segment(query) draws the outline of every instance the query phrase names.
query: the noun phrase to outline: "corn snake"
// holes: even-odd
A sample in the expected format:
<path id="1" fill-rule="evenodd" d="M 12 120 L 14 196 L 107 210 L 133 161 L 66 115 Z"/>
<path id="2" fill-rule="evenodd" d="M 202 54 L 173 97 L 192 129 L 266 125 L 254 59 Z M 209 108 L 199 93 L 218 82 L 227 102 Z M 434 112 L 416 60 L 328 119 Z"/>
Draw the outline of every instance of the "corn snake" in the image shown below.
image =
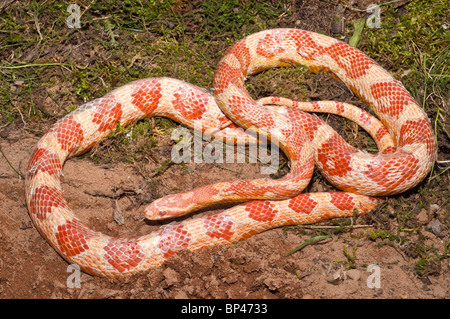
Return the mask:
<path id="1" fill-rule="evenodd" d="M 377 199 L 370 196 L 384 196 L 403 192 L 417 185 L 430 171 L 435 155 L 435 145 L 432 127 L 427 116 L 402 85 L 376 63 L 358 50 L 333 38 L 307 31 L 292 29 L 274 29 L 252 34 L 239 41 L 225 52 L 214 77 L 214 96 L 205 90 L 175 79 L 165 78 L 152 78 L 135 81 L 118 88 L 101 98 L 83 105 L 54 124 L 38 143 L 27 166 L 26 195 L 29 213 L 39 232 L 68 262 L 77 263 L 87 273 L 104 276 L 123 276 L 159 265 L 182 248 L 192 250 L 236 241 L 271 228 L 285 225 L 311 223 L 334 217 L 353 216 L 355 207 L 362 214 L 376 207 Z M 191 128 L 195 121 L 202 121 L 203 132 L 219 139 L 232 136 L 235 142 L 248 142 L 248 138 L 235 130 L 236 126 L 247 128 L 279 142 L 291 162 L 291 172 L 280 180 L 231 181 L 205 187 L 182 194 L 173 194 L 153 202 L 146 211 L 147 218 L 170 217 L 216 203 L 253 200 L 219 213 L 170 224 L 151 234 L 136 238 L 113 238 L 90 229 L 81 222 L 70 208 L 62 191 L 60 177 L 64 161 L 88 150 L 108 135 L 119 123 L 124 126 L 147 116 L 167 116 Z M 381 121 L 340 102 L 315 102 L 303 104 L 278 97 L 271 97 L 255 102 L 246 91 L 244 84 L 245 78 L 271 67 L 286 66 L 298 63 L 305 65 L 314 72 L 324 67 L 341 80 L 373 109 Z M 370 131 L 381 151 L 375 155 L 360 151 L 350 146 L 331 128 L 316 117 L 295 109 L 308 109 L 312 111 L 331 112 L 354 119 Z M 300 194 L 311 178 L 314 163 L 328 180 L 344 192 Z M 263 104 L 283 105 L 288 107 L 263 106 Z"/>

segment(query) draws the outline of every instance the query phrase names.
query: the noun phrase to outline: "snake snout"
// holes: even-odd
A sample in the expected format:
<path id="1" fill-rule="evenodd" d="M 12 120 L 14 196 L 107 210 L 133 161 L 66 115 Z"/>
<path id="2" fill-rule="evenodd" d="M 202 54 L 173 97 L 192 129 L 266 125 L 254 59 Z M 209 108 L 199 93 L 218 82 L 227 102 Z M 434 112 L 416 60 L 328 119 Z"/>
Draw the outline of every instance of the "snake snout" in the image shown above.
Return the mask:
<path id="1" fill-rule="evenodd" d="M 156 220 L 164 218 L 168 213 L 166 210 L 158 210 L 152 203 L 145 208 L 145 218 L 149 220 Z"/>

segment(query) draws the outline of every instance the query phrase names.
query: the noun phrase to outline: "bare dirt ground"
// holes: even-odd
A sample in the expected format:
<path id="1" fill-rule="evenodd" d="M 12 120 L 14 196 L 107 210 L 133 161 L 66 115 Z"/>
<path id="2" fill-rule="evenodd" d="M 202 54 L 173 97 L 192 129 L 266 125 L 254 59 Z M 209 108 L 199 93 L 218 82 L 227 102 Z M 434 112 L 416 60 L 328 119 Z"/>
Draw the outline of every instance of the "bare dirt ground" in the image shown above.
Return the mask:
<path id="1" fill-rule="evenodd" d="M 34 103 L 55 113 L 55 119 L 26 125 L 18 121 L 1 130 L 0 145 L 3 154 L 0 158 L 0 298 L 282 298 L 450 298 L 450 261 L 448 257 L 449 227 L 449 192 L 450 178 L 448 174 L 440 175 L 440 182 L 425 183 L 404 194 L 390 198 L 371 214 L 351 220 L 330 221 L 313 227 L 294 227 L 271 230 L 229 246 L 215 247 L 196 252 L 181 252 L 172 257 L 160 267 L 123 279 L 107 279 L 81 274 L 81 288 L 68 288 L 67 264 L 40 235 L 31 222 L 25 202 L 24 181 L 18 172 L 25 172 L 28 160 L 39 138 L 62 113 L 47 97 L 36 94 Z M 184 167 L 172 165 L 149 179 L 142 172 L 155 172 L 170 155 L 169 136 L 158 137 L 151 159 L 136 165 L 121 161 L 93 160 L 98 153 L 105 156 L 115 148 L 106 142 L 100 147 L 81 157 L 69 160 L 65 165 L 62 180 L 65 195 L 71 207 L 84 222 L 94 229 L 113 236 L 128 237 L 143 235 L 159 228 L 163 223 L 150 223 L 143 220 L 143 208 L 151 201 L 165 195 L 220 181 L 259 177 L 259 164 L 229 164 L 225 166 L 210 164 L 188 164 Z M 331 34 L 331 22 L 335 13 L 335 6 L 321 1 L 310 1 L 310 6 L 300 1 L 293 6 L 293 15 L 279 23 L 281 27 L 296 27 Z M 330 78 L 319 74 L 310 76 L 313 85 L 317 80 L 323 83 L 317 90 L 315 99 L 326 99 L 338 96 L 343 100 L 361 104 L 346 88 Z M 289 252 L 315 236 L 335 234 L 330 238 L 308 246 L 288 256 Z M 308 190 L 312 192 L 333 189 L 317 174 Z M 449 140 L 439 135 L 441 160 L 448 160 L 450 155 Z M 67 82 L 53 83 L 53 91 L 62 92 L 67 89 Z M 352 143 L 365 144 L 366 136 L 361 133 Z M 346 129 L 341 122 L 332 116 L 329 121 L 336 122 L 338 130 Z M 72 101 L 65 95 L 63 102 L 65 109 L 70 107 Z M 121 210 L 124 222 L 121 226 L 116 213 Z M 378 265 L 374 272 L 368 272 L 369 265 Z M 370 283 L 378 283 L 379 287 L 371 287 Z M 96 36 L 87 36 L 92 42 Z M 199 213 L 209 214 L 211 210 Z"/>

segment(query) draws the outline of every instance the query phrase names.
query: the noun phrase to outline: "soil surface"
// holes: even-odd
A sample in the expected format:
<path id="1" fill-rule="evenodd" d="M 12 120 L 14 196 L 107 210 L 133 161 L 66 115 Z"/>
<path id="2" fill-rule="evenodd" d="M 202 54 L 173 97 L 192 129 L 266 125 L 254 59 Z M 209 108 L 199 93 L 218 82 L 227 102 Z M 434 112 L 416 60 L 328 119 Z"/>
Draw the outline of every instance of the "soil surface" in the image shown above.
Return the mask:
<path id="1" fill-rule="evenodd" d="M 34 97 L 34 103 L 54 114 L 54 120 L 35 123 L 26 129 L 18 121 L 1 130 L 0 145 L 3 154 L 0 159 L 0 298 L 356 298 L 450 298 L 450 260 L 445 256 L 449 237 L 448 218 L 450 178 L 448 174 L 440 175 L 440 183 L 423 184 L 406 193 L 388 199 L 369 215 L 351 219 L 331 221 L 308 227 L 291 227 L 270 230 L 229 246 L 214 247 L 195 252 L 182 251 L 169 259 L 160 267 L 123 279 L 105 279 L 82 273 L 80 287 L 73 287 L 67 262 L 62 259 L 42 237 L 31 222 L 25 202 L 24 181 L 18 172 L 25 172 L 28 160 L 39 138 L 62 114 L 61 110 L 70 108 L 73 100 L 63 95 L 62 106 L 37 93 Z M 136 165 L 125 162 L 105 160 L 106 155 L 115 148 L 108 141 L 83 156 L 66 161 L 62 182 L 64 193 L 70 206 L 84 222 L 92 228 L 112 236 L 131 237 L 143 235 L 158 229 L 164 222 L 151 223 L 143 220 L 143 209 L 151 201 L 165 195 L 220 181 L 261 177 L 259 164 L 203 164 L 171 165 L 147 179 L 141 172 L 157 171 L 170 156 L 171 147 L 169 135 L 160 135 L 153 146 L 152 158 Z M 291 8 L 293 14 L 280 20 L 280 27 L 293 27 L 333 34 L 332 21 L 336 14 L 336 5 L 321 1 L 296 1 Z M 338 99 L 359 105 L 363 105 L 345 86 L 325 74 L 309 75 L 308 89 L 314 89 L 314 99 Z M 313 192 L 333 189 L 317 173 L 307 191 Z M 320 235 L 334 235 L 329 238 L 309 245 L 292 254 L 288 254 L 307 240 Z M 354 145 L 366 145 L 368 136 L 361 132 L 355 137 L 347 133 L 346 138 Z M 449 142 L 439 135 L 441 160 L 449 160 Z M 343 135 L 346 128 L 338 118 L 324 116 Z M 47 89 L 57 93 L 67 91 L 67 82 L 60 81 Z M 95 42 L 95 31 L 84 32 L 82 41 Z M 399 211 L 412 214 L 404 226 Z M 227 208 L 223 206 L 199 212 L 205 214 Z M 54 47 L 49 54 L 64 52 L 65 48 Z M 351 18 L 355 11 L 346 11 L 347 18 Z M 74 52 L 78 52 L 75 45 L 69 44 Z M 85 60 L 89 64 L 89 56 L 82 56 Z M 98 154 L 103 160 L 94 160 Z"/>

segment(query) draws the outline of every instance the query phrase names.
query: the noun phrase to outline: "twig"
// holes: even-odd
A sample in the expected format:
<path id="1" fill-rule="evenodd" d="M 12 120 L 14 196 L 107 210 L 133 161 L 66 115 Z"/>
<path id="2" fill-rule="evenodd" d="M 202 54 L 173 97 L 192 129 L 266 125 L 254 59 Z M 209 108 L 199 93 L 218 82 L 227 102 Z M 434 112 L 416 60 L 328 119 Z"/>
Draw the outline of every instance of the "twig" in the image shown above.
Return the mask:
<path id="1" fill-rule="evenodd" d="M 436 178 L 444 173 L 448 170 L 450 169 L 450 166 L 444 169 L 444 170 L 433 176 L 429 178 L 428 183 L 430 183 L 430 181 Z"/>
<path id="2" fill-rule="evenodd" d="M 12 164 L 8 159 L 2 149 L 0 145 L 0 152 L 3 156 L 9 165 L 14 171 L 15 172 L 22 178 L 25 179 L 25 177 L 22 172 L 19 172 L 21 171 L 15 169 L 15 168 Z"/>
<path id="3" fill-rule="evenodd" d="M 340 228 L 343 226 L 325 226 L 327 225 L 321 226 L 317 226 L 311 225 L 309 226 L 303 226 L 304 228 L 313 229 L 333 229 Z M 373 227 L 373 225 L 352 225 L 351 228 L 364 228 Z"/>
<path id="4" fill-rule="evenodd" d="M 0 66 L 0 69 L 15 69 L 31 67 L 35 67 L 54 66 L 70 66 L 70 64 L 64 63 L 45 63 L 41 64 L 29 64 L 10 66 Z"/>
<path id="5" fill-rule="evenodd" d="M 40 26 L 36 15 L 33 14 L 33 16 L 35 24 L 36 30 L 38 34 L 40 39 L 38 45 L 40 44 L 43 39 L 43 37 L 40 30 Z"/>
<path id="6" fill-rule="evenodd" d="M 296 252 L 302 249 L 308 245 L 314 242 L 322 241 L 326 239 L 328 239 L 332 237 L 331 233 L 330 235 L 325 235 L 317 236 L 305 241 L 304 243 L 297 247 L 293 250 L 287 254 L 287 256 L 291 255 Z"/>

